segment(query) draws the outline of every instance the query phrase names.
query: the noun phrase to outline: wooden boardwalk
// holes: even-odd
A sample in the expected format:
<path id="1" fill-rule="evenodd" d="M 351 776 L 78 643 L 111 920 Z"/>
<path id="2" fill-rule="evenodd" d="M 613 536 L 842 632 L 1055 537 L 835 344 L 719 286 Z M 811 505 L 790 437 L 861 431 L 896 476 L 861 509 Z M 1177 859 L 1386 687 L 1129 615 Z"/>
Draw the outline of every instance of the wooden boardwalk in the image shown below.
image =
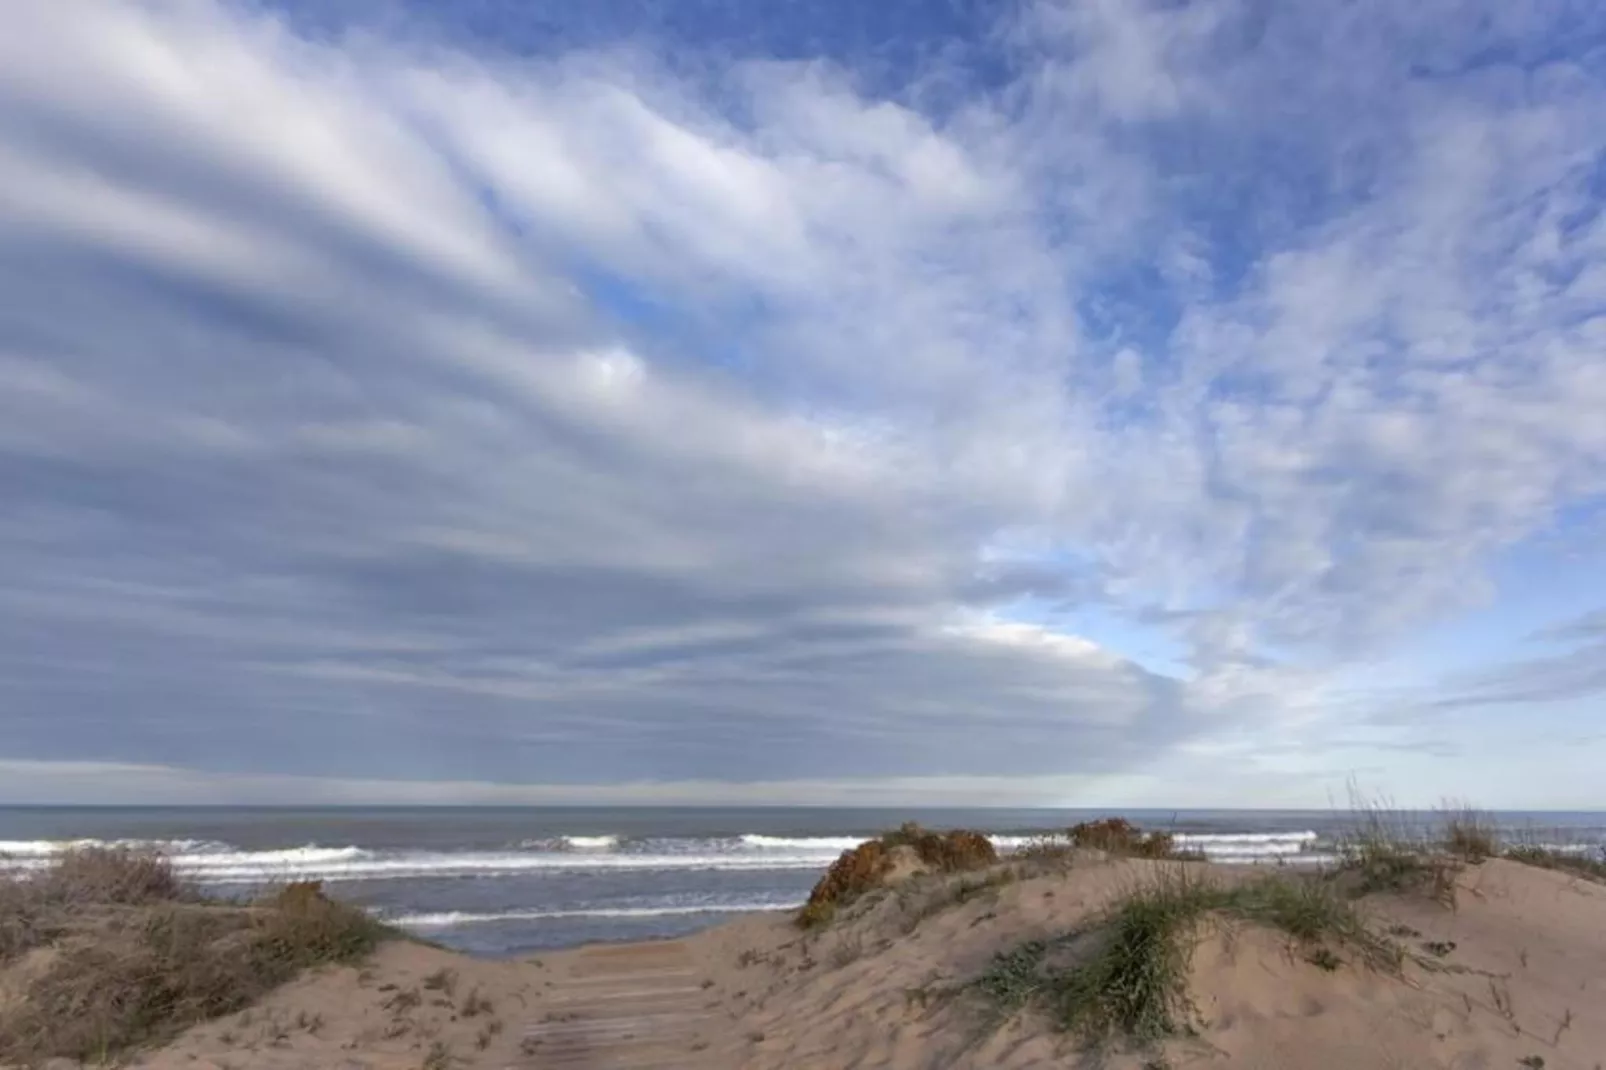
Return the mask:
<path id="1" fill-rule="evenodd" d="M 667 941 L 653 944 L 592 948 L 580 954 L 545 1002 L 543 1019 L 526 1029 L 522 1067 L 537 1070 L 736 1070 L 729 1051 L 729 1021 L 721 1021 L 681 941 Z"/>

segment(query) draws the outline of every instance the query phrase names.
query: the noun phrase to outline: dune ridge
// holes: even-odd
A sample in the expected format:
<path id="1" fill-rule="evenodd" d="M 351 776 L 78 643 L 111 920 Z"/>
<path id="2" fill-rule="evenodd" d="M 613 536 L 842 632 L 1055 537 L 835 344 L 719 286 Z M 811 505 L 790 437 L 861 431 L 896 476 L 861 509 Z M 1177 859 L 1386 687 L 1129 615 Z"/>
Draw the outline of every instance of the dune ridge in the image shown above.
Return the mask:
<path id="1" fill-rule="evenodd" d="M 1606 890 L 1589 861 L 1497 845 L 1469 818 L 1438 845 L 1400 844 L 1382 835 L 1358 836 L 1343 864 L 1319 873 L 1178 859 L 1170 846 L 1061 836 L 1002 860 L 968 859 L 954 866 L 874 864 L 875 879 L 821 919 L 774 913 L 750 917 L 673 942 L 581 948 L 524 960 L 476 960 L 394 935 L 306 965 L 299 975 L 201 1020 L 154 1029 L 130 1050 L 98 1053 L 146 1067 L 230 1070 L 491 1067 L 883 1068 L 887 1070 L 1052 1066 L 1155 1070 L 1196 1066 L 1328 1070 L 1523 1068 L 1598 1070 L 1606 1061 Z M 0 970 L 0 1064 L 67 1066 L 66 1053 L 15 1050 L 12 1025 L 34 989 L 71 949 L 42 930 L 14 937 Z M 127 938 L 133 910 L 253 910 L 225 940 L 246 940 L 285 903 L 226 908 L 173 899 L 188 894 L 143 870 L 151 888 L 95 893 L 134 896 L 120 917 L 70 903 L 81 924 L 113 924 Z M 920 856 L 909 829 L 873 855 Z M 17 891 L 12 884 L 0 916 L 15 918 Z"/>

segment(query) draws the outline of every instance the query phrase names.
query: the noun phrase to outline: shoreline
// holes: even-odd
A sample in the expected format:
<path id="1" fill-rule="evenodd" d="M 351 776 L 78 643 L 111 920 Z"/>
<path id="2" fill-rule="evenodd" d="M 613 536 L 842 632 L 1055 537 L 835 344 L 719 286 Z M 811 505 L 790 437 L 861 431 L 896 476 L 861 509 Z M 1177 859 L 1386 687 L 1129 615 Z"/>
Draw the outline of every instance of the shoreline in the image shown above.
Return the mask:
<path id="1" fill-rule="evenodd" d="M 1142 902 L 1163 903 L 1174 923 L 1176 989 L 1157 1003 L 1167 1028 L 1149 1038 L 1112 1036 L 1098 1057 L 1109 1070 L 1216 1065 L 1356 1070 L 1522 1066 L 1592 1070 L 1606 1043 L 1599 963 L 1606 960 L 1606 887 L 1563 859 L 1462 843 L 1455 854 L 1406 855 L 1397 844 L 1375 841 L 1376 858 L 1326 873 L 1174 859 L 1170 842 L 1142 835 L 1124 850 L 1156 850 L 1154 859 L 1069 846 L 949 872 L 893 865 L 806 929 L 793 911 L 744 914 L 686 936 L 594 942 L 554 951 L 486 958 L 399 935 L 359 955 L 307 969 L 182 1032 L 133 1049 L 129 1065 L 175 1070 L 441 1070 L 455 1068 L 685 1066 L 705 1070 L 879 1067 L 888 1070 L 1091 1066 L 1089 1019 L 1067 1018 L 1062 993 L 1076 988 L 1121 925 Z M 363 924 L 313 887 L 291 885 L 271 904 L 242 907 L 137 893 L 105 909 L 65 900 L 67 915 L 88 926 L 81 940 L 37 945 L 0 969 L 0 1021 L 65 954 L 89 954 L 105 940 L 204 915 L 243 938 L 279 909 Z M 907 829 L 882 838 L 888 843 L 910 843 Z"/>

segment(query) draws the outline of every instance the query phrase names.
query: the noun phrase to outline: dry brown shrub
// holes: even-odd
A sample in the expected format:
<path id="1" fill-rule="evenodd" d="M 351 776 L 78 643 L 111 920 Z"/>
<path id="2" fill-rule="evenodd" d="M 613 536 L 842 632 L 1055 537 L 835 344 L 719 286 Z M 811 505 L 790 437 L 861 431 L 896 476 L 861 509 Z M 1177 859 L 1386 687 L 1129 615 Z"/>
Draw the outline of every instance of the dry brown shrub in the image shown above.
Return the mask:
<path id="1" fill-rule="evenodd" d="M 1172 835 L 1162 832 L 1143 832 L 1125 818 L 1113 817 L 1095 821 L 1079 823 L 1067 831 L 1074 847 L 1102 850 L 1114 855 L 1154 859 L 1175 857 L 1178 853 Z"/>
<path id="2" fill-rule="evenodd" d="M 0 881 L 0 940 L 23 949 L 53 944 L 56 954 L 22 991 L 22 997 L 0 1022 L 0 1064 L 31 1065 L 54 1057 L 105 1062 L 128 1050 L 167 1038 L 196 1023 L 244 1008 L 309 966 L 358 960 L 391 932 L 360 909 L 326 898 L 316 884 L 292 884 L 261 905 L 244 907 L 202 901 L 175 879 L 166 864 L 125 853 L 99 851 L 69 856 L 31 879 Z"/>
<path id="3" fill-rule="evenodd" d="M 354 961 L 372 951 L 391 931 L 360 908 L 326 897 L 321 890 L 321 882 L 295 882 L 284 887 L 270 902 L 271 910 L 253 914 L 253 952 L 258 959 L 278 970 L 292 974 L 304 968 L 325 963 Z"/>
<path id="4" fill-rule="evenodd" d="M 999 860 L 993 844 L 982 834 L 969 830 L 931 831 L 912 823 L 907 823 L 898 829 L 843 853 L 814 887 L 797 920 L 803 928 L 817 927 L 831 921 L 836 911 L 884 882 L 892 866 L 893 850 L 902 847 L 911 848 L 926 866 L 939 873 L 967 872 L 996 864 Z"/>
<path id="5" fill-rule="evenodd" d="M 1463 805 L 1449 812 L 1445 821 L 1444 836 L 1444 847 L 1451 855 L 1469 862 L 1478 863 L 1499 855 L 1501 848 L 1498 830 L 1489 818 L 1468 806 Z"/>
<path id="6" fill-rule="evenodd" d="M 990 840 L 980 833 L 968 830 L 954 830 L 947 832 L 932 832 L 916 829 L 911 845 L 924 863 L 939 872 L 950 873 L 971 871 L 996 864 L 999 860 L 996 850 Z"/>
<path id="7" fill-rule="evenodd" d="M 219 952 L 218 945 L 240 930 L 240 920 L 212 910 L 168 906 L 155 910 L 139 924 L 77 940 L 62 948 L 49 969 L 27 986 L 25 997 L 0 1026 L 0 1060 L 28 1065 L 52 1057 L 103 1062 L 121 1050 L 153 1040 L 188 1024 L 241 1009 L 265 989 L 250 955 Z"/>
<path id="8" fill-rule="evenodd" d="M 50 942 L 57 933 L 58 927 L 49 916 L 37 894 L 26 883 L 13 879 L 0 880 L 0 966 L 12 958 Z"/>
<path id="9" fill-rule="evenodd" d="M 48 901 L 67 904 L 136 905 L 193 898 L 193 892 L 176 874 L 169 859 L 161 853 L 118 847 L 84 847 L 64 851 L 33 881 L 36 892 Z"/>
<path id="10" fill-rule="evenodd" d="M 798 917 L 799 926 L 809 928 L 826 924 L 833 918 L 836 910 L 869 891 L 879 886 L 891 867 L 891 849 L 880 840 L 870 840 L 842 854 L 815 885 Z"/>

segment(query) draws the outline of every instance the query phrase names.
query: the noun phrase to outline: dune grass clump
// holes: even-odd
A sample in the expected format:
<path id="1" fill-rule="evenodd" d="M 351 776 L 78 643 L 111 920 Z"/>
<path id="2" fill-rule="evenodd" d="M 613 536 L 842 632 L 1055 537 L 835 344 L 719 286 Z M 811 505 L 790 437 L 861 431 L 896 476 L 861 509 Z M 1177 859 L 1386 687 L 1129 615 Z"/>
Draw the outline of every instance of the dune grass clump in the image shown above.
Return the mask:
<path id="1" fill-rule="evenodd" d="M 1404 955 L 1397 943 L 1373 931 L 1351 901 L 1337 894 L 1331 886 L 1311 876 L 1263 878 L 1227 892 L 1221 910 L 1230 917 L 1283 933 L 1312 950 L 1345 951 L 1367 968 L 1387 972 L 1399 969 Z"/>
<path id="2" fill-rule="evenodd" d="M 138 1047 L 164 1040 L 192 1025 L 242 1009 L 309 967 L 357 961 L 394 933 L 360 909 L 325 897 L 317 883 L 291 884 L 261 902 L 247 906 L 209 902 L 179 878 L 166 858 L 150 853 L 96 848 L 66 853 L 40 873 L 0 880 L 0 938 L 12 956 L 48 946 L 53 953 L 29 980 L 0 1025 L 0 1064 L 32 1065 L 53 1058 L 105 1062 Z"/>
<path id="3" fill-rule="evenodd" d="M 46 945 L 54 938 L 56 929 L 36 896 L 20 882 L 15 880 L 0 880 L 0 966 L 33 948 Z"/>
<path id="4" fill-rule="evenodd" d="M 1606 885 L 1606 853 L 1595 857 L 1539 846 L 1519 846 L 1505 850 L 1504 857 L 1516 862 L 1536 867 L 1564 872 Z"/>
<path id="5" fill-rule="evenodd" d="M 1349 903 L 1322 882 L 1280 875 L 1227 887 L 1177 869 L 1123 899 L 1095 924 L 1051 940 L 1032 941 L 997 955 L 988 970 L 972 984 L 1005 1016 L 1031 1005 L 1044 1010 L 1063 1029 L 1098 1047 L 1120 1039 L 1143 1046 L 1190 1030 L 1196 1011 L 1186 987 L 1192 952 L 1201 926 L 1212 918 L 1258 925 L 1283 933 L 1307 948 L 1307 959 L 1327 970 L 1339 968 L 1342 950 L 1370 968 L 1398 969 L 1402 954 L 1392 942 L 1371 932 Z"/>
<path id="6" fill-rule="evenodd" d="M 1339 863 L 1330 874 L 1331 880 L 1355 899 L 1377 894 L 1424 895 L 1448 909 L 1456 907 L 1458 877 L 1469 854 L 1452 854 L 1448 838 L 1453 834 L 1466 852 L 1476 852 L 1486 831 L 1473 812 L 1458 824 L 1455 815 L 1445 822 L 1444 843 L 1412 826 L 1400 813 L 1380 802 L 1354 801 L 1355 825 L 1338 845 Z"/>
<path id="7" fill-rule="evenodd" d="M 1114 817 L 1076 824 L 1068 830 L 1069 841 L 1073 847 L 1101 850 L 1113 855 L 1150 859 L 1197 858 L 1196 853 L 1179 852 L 1173 835 L 1162 831 L 1144 832 L 1125 818 Z"/>
<path id="8" fill-rule="evenodd" d="M 402 935 L 361 909 L 323 895 L 320 881 L 290 883 L 263 903 L 264 908 L 251 916 L 251 951 L 264 976 L 288 979 L 305 968 L 329 964 L 343 964 L 358 961 L 374 951 L 385 940 Z"/>
<path id="9" fill-rule="evenodd" d="M 77 911 L 107 907 L 133 907 L 162 902 L 176 902 L 194 898 L 193 893 L 178 877 L 167 860 L 158 854 L 123 848 L 87 847 L 64 850 L 48 867 L 36 873 L 0 878 L 0 964 L 31 950 L 48 945 L 63 932 L 63 923 Z"/>
<path id="10" fill-rule="evenodd" d="M 827 924 L 834 918 L 836 911 L 884 884 L 893 867 L 897 848 L 909 848 L 927 868 L 937 873 L 959 873 L 983 868 L 998 863 L 997 850 L 985 836 L 970 830 L 931 831 L 912 822 L 843 853 L 814 887 L 796 919 L 801 928 L 814 928 Z"/>
<path id="11" fill-rule="evenodd" d="M 1443 845 L 1446 851 L 1454 857 L 1475 864 L 1498 856 L 1501 852 L 1499 832 L 1486 816 L 1468 806 L 1460 806 L 1449 811 L 1444 822 Z"/>
<path id="12" fill-rule="evenodd" d="M 1456 878 L 1461 868 L 1456 860 L 1407 846 L 1383 841 L 1366 841 L 1345 845 L 1341 863 L 1333 874 L 1335 882 L 1346 888 L 1353 897 L 1360 898 L 1375 894 L 1424 894 L 1447 908 L 1455 906 Z"/>
<path id="13" fill-rule="evenodd" d="M 72 848 L 60 854 L 36 880 L 35 891 L 47 901 L 62 905 L 89 904 L 133 906 L 195 898 L 195 892 L 181 880 L 166 857 L 158 853 L 121 847 L 96 847 Z"/>

